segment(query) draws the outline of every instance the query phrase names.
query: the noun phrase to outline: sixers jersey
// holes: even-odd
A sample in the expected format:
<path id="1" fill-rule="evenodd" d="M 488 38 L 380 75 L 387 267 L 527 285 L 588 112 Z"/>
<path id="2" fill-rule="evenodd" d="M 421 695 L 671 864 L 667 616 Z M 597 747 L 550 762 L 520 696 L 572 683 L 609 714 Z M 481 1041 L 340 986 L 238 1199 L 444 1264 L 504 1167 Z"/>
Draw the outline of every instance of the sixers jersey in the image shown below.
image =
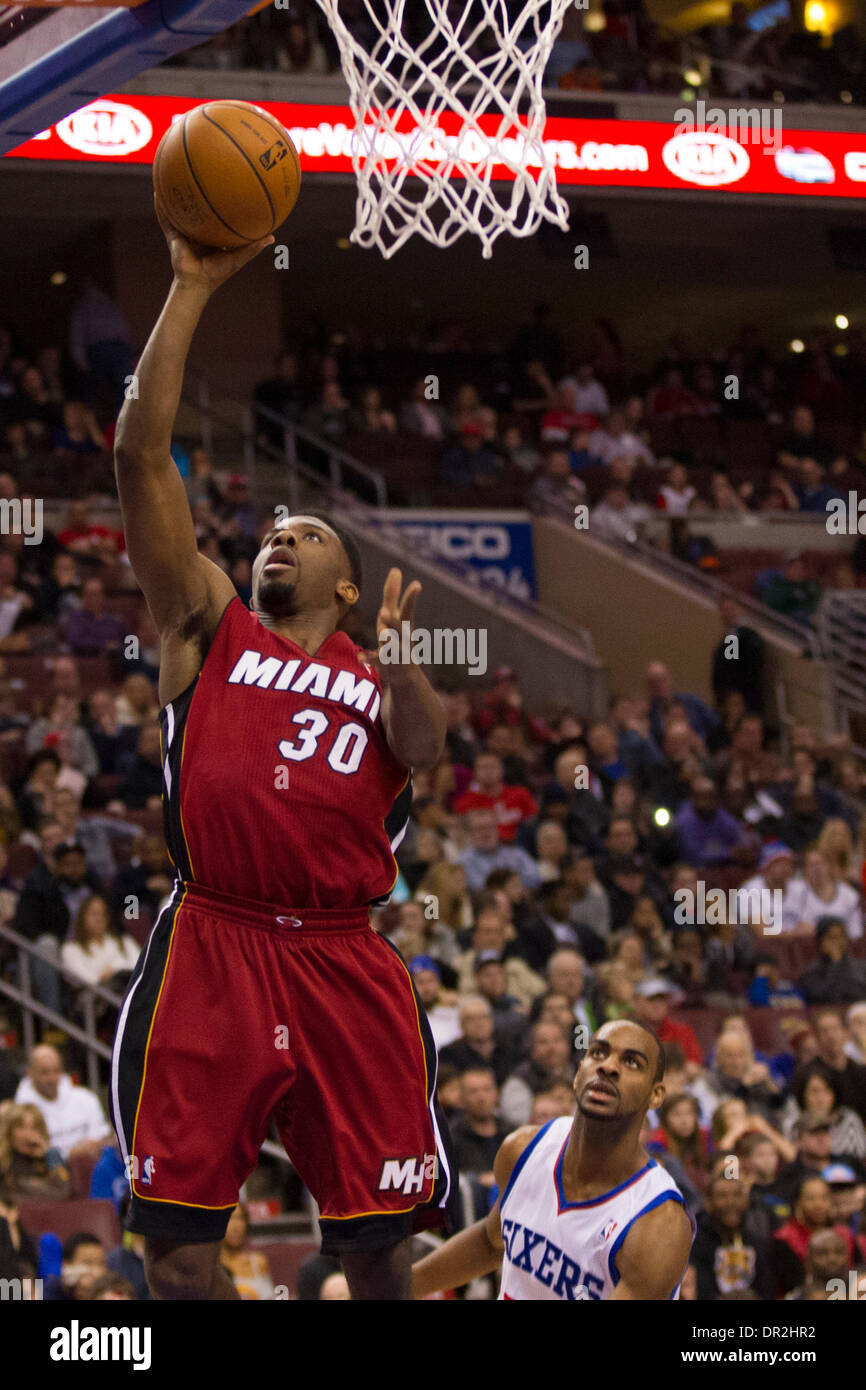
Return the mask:
<path id="1" fill-rule="evenodd" d="M 405 832 L 411 799 L 411 773 L 396 760 L 387 745 L 381 717 L 382 692 L 376 673 L 360 662 L 357 648 L 345 632 L 331 634 L 312 657 L 290 640 L 269 631 L 238 597 L 226 607 L 199 675 L 184 692 L 161 711 L 166 841 L 180 878 L 218 892 L 264 903 L 322 909 L 354 907 L 386 900 L 397 877 L 394 853 Z"/>
<path id="2" fill-rule="evenodd" d="M 640 1216 L 664 1202 L 673 1201 L 685 1207 L 684 1199 L 669 1175 L 653 1158 L 629 1180 L 596 1199 L 567 1203 L 563 1194 L 562 1163 L 572 1124 L 570 1116 L 551 1120 L 539 1130 L 518 1158 L 500 1201 L 501 1229 L 505 1243 L 500 1298 L 508 1300 L 609 1300 L 621 1277 L 614 1262 L 631 1226 Z M 679 1285 L 671 1297 L 679 1297 Z"/>

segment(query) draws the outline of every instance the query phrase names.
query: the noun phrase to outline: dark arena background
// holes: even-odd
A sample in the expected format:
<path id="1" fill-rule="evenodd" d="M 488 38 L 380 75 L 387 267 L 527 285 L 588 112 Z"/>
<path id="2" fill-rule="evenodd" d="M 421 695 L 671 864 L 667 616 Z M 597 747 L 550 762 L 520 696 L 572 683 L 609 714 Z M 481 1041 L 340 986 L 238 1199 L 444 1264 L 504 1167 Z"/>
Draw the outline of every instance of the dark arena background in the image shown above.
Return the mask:
<path id="1" fill-rule="evenodd" d="M 200 549 L 249 605 L 261 538 L 294 515 L 320 512 L 355 535 L 364 571 L 360 599 L 341 624 L 358 647 L 374 652 L 385 576 L 421 581 L 411 643 L 446 715 L 444 753 L 415 775 L 389 903 L 371 908 L 370 925 L 402 955 L 433 1037 L 429 1076 L 452 1141 L 451 1233 L 485 1220 L 502 1192 L 494 1161 L 509 1133 L 575 1115 L 575 1075 L 604 1022 L 637 1020 L 664 1052 L 666 1097 L 649 1108 L 639 1142 L 676 1185 L 695 1231 L 676 1306 L 652 1318 L 653 1364 L 665 1369 L 692 1359 L 863 1365 L 865 1332 L 853 1315 L 794 1305 L 866 1299 L 866 183 L 866 13 L 859 1 L 593 0 L 565 8 L 542 69 L 546 149 L 565 210 L 484 250 L 472 227 L 438 246 L 446 213 L 387 253 L 356 238 L 355 74 L 371 111 L 394 97 L 364 69 L 392 9 L 384 0 L 328 4 L 148 3 L 113 9 L 65 0 L 0 8 L 0 1286 L 4 1298 L 88 1306 L 24 1311 L 3 1342 L 43 1360 L 84 1359 L 83 1327 L 153 1328 L 152 1369 L 169 1365 L 171 1330 L 148 1287 L 143 1236 L 126 1229 L 131 1165 L 112 1128 L 112 1045 L 139 955 L 158 935 L 180 876 L 164 841 L 169 759 L 160 720 L 160 636 L 128 557 L 113 464 L 118 414 L 137 393 L 136 366 L 173 282 L 168 247 L 154 212 L 151 167 L 163 133 L 201 103 L 225 99 L 252 103 L 282 122 L 298 152 L 303 179 L 297 206 L 266 248 L 214 293 L 192 338 L 170 445 Z M 218 1259 L 244 1302 L 350 1300 L 340 1259 L 319 1254 L 318 1205 L 272 1126 L 243 1185 Z M 403 90 L 434 64 L 445 12 L 473 34 L 465 64 L 476 76 L 503 54 L 485 2 L 416 0 L 403 17 L 412 56 L 392 83 Z M 500 1267 L 424 1297 L 457 1302 L 499 1298 Z M 411 209 L 431 181 L 454 191 L 465 172 L 412 169 L 400 194 Z M 545 1299 L 555 1291 L 511 1233 L 503 1255 Z M 415 1160 L 382 1152 L 383 1180 L 411 1193 Z M 501 163 L 484 194 L 504 217 L 515 176 Z M 437 1228 L 414 1235 L 412 1260 L 430 1258 L 446 1237 Z M 453 123 L 470 99 L 452 72 L 443 78 Z M 526 4 L 538 25 L 554 22 L 551 4 Z M 251 1313 L 246 1338 L 280 1325 Z M 352 1111 L 351 1066 L 336 1097 Z M 345 906 L 359 903 L 347 870 Z"/>

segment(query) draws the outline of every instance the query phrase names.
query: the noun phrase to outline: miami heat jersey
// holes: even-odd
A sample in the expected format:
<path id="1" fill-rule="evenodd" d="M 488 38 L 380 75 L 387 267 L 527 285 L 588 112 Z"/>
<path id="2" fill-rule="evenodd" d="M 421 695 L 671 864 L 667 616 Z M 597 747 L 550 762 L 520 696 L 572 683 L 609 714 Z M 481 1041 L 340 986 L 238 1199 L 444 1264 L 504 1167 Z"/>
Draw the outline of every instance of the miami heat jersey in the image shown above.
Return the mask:
<path id="1" fill-rule="evenodd" d="M 287 638 L 271 633 L 238 597 L 227 604 L 201 671 L 188 688 L 161 711 L 166 840 L 180 878 L 218 892 L 264 903 L 322 909 L 354 907 L 387 899 L 397 875 L 394 853 L 405 832 L 411 798 L 411 776 L 388 749 L 381 717 L 382 690 L 376 673 L 360 661 L 357 647 L 344 632 L 331 634 L 312 657 Z"/>
<path id="2" fill-rule="evenodd" d="M 562 1163 L 573 1120 L 568 1117 L 553 1119 L 543 1126 L 520 1156 L 500 1200 L 501 1228 L 505 1243 L 500 1298 L 507 1300 L 609 1300 L 620 1278 L 614 1261 L 633 1223 L 651 1209 L 669 1200 L 685 1206 L 681 1193 L 665 1170 L 652 1159 L 628 1181 L 591 1201 L 567 1202 L 563 1194 Z M 671 1297 L 679 1297 L 679 1285 Z"/>

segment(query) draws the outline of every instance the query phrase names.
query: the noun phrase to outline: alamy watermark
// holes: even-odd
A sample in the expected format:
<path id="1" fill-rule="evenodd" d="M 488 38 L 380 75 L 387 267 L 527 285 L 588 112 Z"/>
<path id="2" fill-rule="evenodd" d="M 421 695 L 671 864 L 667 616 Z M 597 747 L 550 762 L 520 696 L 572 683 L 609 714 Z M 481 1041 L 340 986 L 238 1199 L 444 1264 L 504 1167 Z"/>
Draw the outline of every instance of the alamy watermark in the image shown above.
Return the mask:
<path id="1" fill-rule="evenodd" d="M 773 154 L 782 148 L 782 111 L 780 107 L 722 108 L 713 106 L 708 107 L 703 99 L 698 99 L 693 106 L 679 108 L 673 115 L 677 123 L 674 132 L 675 136 L 697 133 L 714 134 L 728 137 L 745 146 L 752 145 L 762 146 L 764 154 Z"/>
<path id="2" fill-rule="evenodd" d="M 0 535 L 24 535 L 24 543 L 32 545 L 41 543 L 43 538 L 43 499 L 26 498 L 22 500 L 18 498 L 8 499 L 0 499 Z"/>
<path id="3" fill-rule="evenodd" d="M 469 675 L 484 675 L 487 669 L 487 629 L 441 629 L 413 628 L 409 621 L 403 620 L 399 632 L 393 628 L 385 628 L 379 633 L 378 654 L 382 665 L 454 665 L 467 666 Z"/>
<path id="4" fill-rule="evenodd" d="M 674 921 L 677 925 L 703 925 L 714 926 L 726 924 L 760 926 L 765 935 L 776 935 L 782 931 L 783 893 L 781 889 L 754 888 L 708 889 L 704 881 L 697 880 L 696 891 L 687 888 L 677 889 L 673 895 L 675 904 Z"/>

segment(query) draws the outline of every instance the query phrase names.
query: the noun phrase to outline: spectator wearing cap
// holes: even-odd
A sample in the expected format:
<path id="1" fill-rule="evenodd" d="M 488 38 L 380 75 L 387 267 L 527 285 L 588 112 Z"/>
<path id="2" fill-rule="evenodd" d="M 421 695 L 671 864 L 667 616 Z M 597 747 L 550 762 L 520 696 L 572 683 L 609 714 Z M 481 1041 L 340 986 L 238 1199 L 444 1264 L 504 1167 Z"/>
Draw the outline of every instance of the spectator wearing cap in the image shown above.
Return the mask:
<path id="1" fill-rule="evenodd" d="M 473 1067 L 464 1071 L 461 1078 L 461 1116 L 450 1127 L 458 1172 L 468 1178 L 472 1187 L 476 1220 L 486 1216 L 490 1203 L 490 1190 L 495 1183 L 494 1160 L 509 1131 L 498 1117 L 499 1089 L 493 1071 L 487 1067 Z"/>
<path id="2" fill-rule="evenodd" d="M 82 905 L 92 894 L 101 892 L 101 883 L 87 868 L 84 848 L 76 842 L 60 843 L 54 851 L 50 863 L 43 859 L 27 878 L 17 906 L 13 926 L 22 935 L 56 958 L 62 945 L 71 936 L 71 927 Z M 40 1002 L 60 1012 L 62 1005 L 62 991 L 59 973 L 53 965 L 40 959 L 31 963 L 31 975 L 34 991 Z"/>
<path id="3" fill-rule="evenodd" d="M 757 596 L 767 606 L 797 622 L 809 624 L 821 595 L 821 586 L 817 579 L 810 578 L 806 559 L 800 551 L 791 551 L 785 557 L 782 569 L 758 576 L 756 583 Z"/>
<path id="4" fill-rule="evenodd" d="M 512 1129 L 529 1123 L 533 1099 L 536 1095 L 562 1083 L 571 1085 L 574 1077 L 574 1065 L 571 1059 L 571 1040 L 558 1023 L 551 1020 L 537 1022 L 531 1030 L 529 1057 L 514 1068 L 503 1085 L 500 1108 L 501 1114 L 507 1126 Z"/>
<path id="5" fill-rule="evenodd" d="M 844 919 L 828 915 L 819 918 L 815 934 L 818 956 L 818 962 L 805 970 L 800 978 L 799 987 L 808 1004 L 847 1004 L 866 999 L 866 962 L 849 956 L 849 939 Z"/>
<path id="6" fill-rule="evenodd" d="M 837 1089 L 826 1067 L 819 1063 L 814 1063 L 798 1072 L 782 1117 L 783 1126 L 787 1132 L 794 1132 L 804 1115 L 826 1117 L 831 1125 L 831 1148 L 833 1153 L 840 1156 L 852 1156 L 861 1161 L 866 1160 L 866 1128 L 856 1112 L 840 1103 Z"/>
<path id="7" fill-rule="evenodd" d="M 469 488 L 490 489 L 495 485 L 502 470 L 502 461 L 499 455 L 485 439 L 482 424 L 472 419 L 464 421 L 460 429 L 459 442 L 454 444 L 445 452 L 442 463 L 444 483 L 453 488 Z"/>
<path id="8" fill-rule="evenodd" d="M 481 751 L 475 755 L 473 770 L 474 776 L 469 788 L 456 800 L 455 810 L 458 815 L 464 815 L 479 809 L 492 809 L 497 817 L 500 842 L 513 845 L 519 824 L 537 815 L 538 810 L 537 802 L 525 786 L 510 785 L 505 782 L 503 760 L 493 752 Z"/>
<path id="9" fill-rule="evenodd" d="M 816 930 L 819 921 L 831 918 L 844 924 L 849 940 L 860 940 L 863 935 L 860 895 L 833 870 L 824 854 L 819 849 L 811 849 L 804 855 L 802 875 L 793 876 L 786 887 L 785 906 L 789 916 L 796 917 L 797 929 L 809 935 Z M 866 997 L 862 993 L 857 998 Z"/>
<path id="10" fill-rule="evenodd" d="M 518 845 L 501 843 L 499 832 L 499 824 L 495 810 L 480 808 L 469 813 L 467 817 L 470 842 L 470 847 L 459 856 L 459 861 L 465 869 L 467 886 L 470 892 L 480 892 L 484 887 L 488 876 L 494 869 L 505 868 L 516 871 L 523 885 L 531 890 L 537 888 L 541 880 L 539 867 L 529 854 Z"/>
<path id="11" fill-rule="evenodd" d="M 759 857 L 758 872 L 743 883 L 738 891 L 738 918 L 742 923 L 750 919 L 750 904 L 766 901 L 765 894 L 769 893 L 772 906 L 772 925 L 776 931 L 791 932 L 796 928 L 796 916 L 791 910 L 785 911 L 786 889 L 794 873 L 795 857 L 792 850 L 780 841 L 774 840 L 764 844 Z M 781 917 L 777 911 L 777 893 L 781 893 Z"/>
<path id="12" fill-rule="evenodd" d="M 703 1060 L 700 1046 L 693 1029 L 687 1024 L 670 1017 L 669 1011 L 681 997 L 681 993 L 671 981 L 657 975 L 641 981 L 635 986 L 633 1010 L 635 1018 L 656 1033 L 661 1043 L 677 1043 L 682 1048 L 687 1060 L 687 1070 L 692 1077 L 699 1071 Z"/>
<path id="13" fill-rule="evenodd" d="M 494 1014 L 494 1030 L 497 1038 L 517 1048 L 526 1030 L 528 1009 L 520 1003 L 518 998 L 508 992 L 507 981 L 507 962 L 499 951 L 488 949 L 477 952 L 474 965 L 474 990 L 489 1002 Z"/>
<path id="14" fill-rule="evenodd" d="M 727 865 L 742 860 L 752 850 L 752 843 L 737 819 L 720 805 L 717 786 L 710 778 L 698 777 L 691 785 L 691 796 L 676 813 L 675 821 L 683 857 L 699 868 Z"/>
<path id="15" fill-rule="evenodd" d="M 460 1036 L 440 1049 L 439 1060 L 441 1065 L 453 1067 L 460 1074 L 471 1068 L 488 1068 L 493 1071 L 497 1084 L 501 1085 L 515 1064 L 515 1055 L 513 1049 L 495 1037 L 493 1010 L 488 1001 L 479 995 L 467 994 L 460 997 L 459 1010 Z"/>
<path id="16" fill-rule="evenodd" d="M 628 924 L 641 898 L 653 895 L 649 890 L 648 862 L 645 856 L 638 854 L 614 855 L 608 860 L 605 869 L 610 907 L 612 930 L 618 930 Z"/>
<path id="17" fill-rule="evenodd" d="M 855 1244 L 862 1259 L 866 1254 L 866 1234 L 862 1222 L 862 1211 L 866 1197 L 866 1171 L 861 1161 L 851 1160 L 847 1162 L 832 1162 L 823 1169 L 821 1176 L 830 1188 L 833 1221 L 846 1225 L 855 1235 Z"/>
<path id="18" fill-rule="evenodd" d="M 816 1233 L 831 1230 L 845 1243 L 849 1269 L 854 1259 L 854 1241 L 850 1231 L 844 1225 L 833 1225 L 830 1187 L 819 1174 L 803 1178 L 796 1195 L 792 1217 L 773 1235 L 772 1260 L 778 1296 L 784 1296 L 801 1284 L 805 1273 L 805 1262 L 810 1242 Z"/>
<path id="19" fill-rule="evenodd" d="M 866 1168 L 859 1161 L 849 1156 L 834 1154 L 832 1150 L 830 1117 L 818 1114 L 814 1115 L 805 1114 L 797 1124 L 797 1157 L 781 1169 L 773 1186 L 776 1193 L 792 1206 L 803 1179 L 812 1176 L 822 1176 L 829 1166 L 844 1165 L 853 1172 L 858 1183 L 866 1183 Z"/>
<path id="20" fill-rule="evenodd" d="M 491 951 L 503 958 L 507 992 L 516 998 L 522 1006 L 529 1008 L 534 1000 L 544 989 L 544 982 L 520 956 L 516 930 L 501 907 L 490 901 L 479 909 L 471 936 L 471 945 L 457 956 L 454 964 L 458 974 L 458 987 L 461 992 L 473 990 L 477 960 L 480 953 Z"/>

